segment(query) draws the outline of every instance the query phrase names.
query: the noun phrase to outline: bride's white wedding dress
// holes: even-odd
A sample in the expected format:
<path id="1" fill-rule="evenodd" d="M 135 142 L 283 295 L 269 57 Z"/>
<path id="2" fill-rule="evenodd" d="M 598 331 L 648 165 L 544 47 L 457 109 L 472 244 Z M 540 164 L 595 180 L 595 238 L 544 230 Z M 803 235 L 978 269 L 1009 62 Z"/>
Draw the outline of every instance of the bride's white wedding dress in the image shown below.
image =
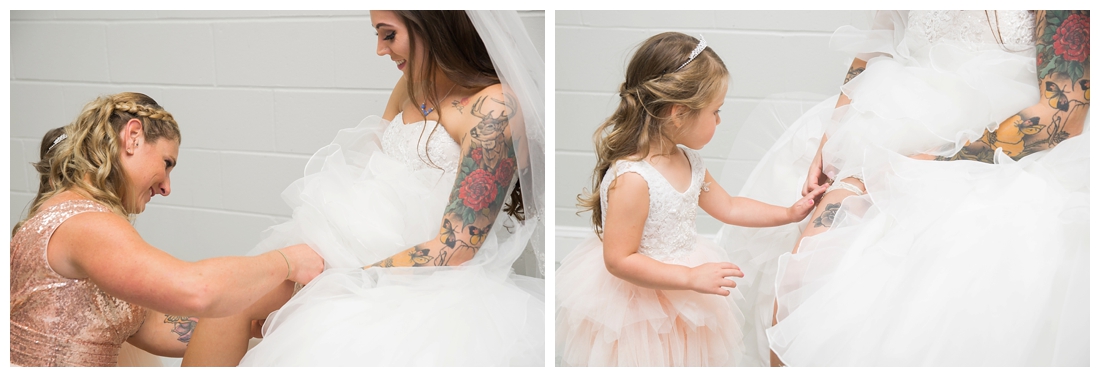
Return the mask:
<path id="1" fill-rule="evenodd" d="M 263 340 L 245 356 L 240 365 L 263 366 L 292 365 L 358 366 L 431 365 L 542 366 L 544 358 L 544 280 L 515 275 L 509 268 L 523 249 L 532 231 L 505 213 L 499 214 L 490 234 L 474 259 L 459 267 L 362 268 L 439 235 L 439 223 L 454 183 L 460 148 L 442 127 L 429 120 L 405 124 L 400 114 L 391 122 L 372 116 L 362 121 L 358 127 L 340 131 L 333 143 L 317 152 L 307 166 L 306 175 L 283 192 L 284 199 L 294 208 L 293 219 L 274 228 L 255 250 L 267 250 L 293 243 L 306 242 L 325 258 L 327 269 L 266 320 Z"/>
<path id="2" fill-rule="evenodd" d="M 845 199 L 829 231 L 803 240 L 797 254 L 790 254 L 800 233 L 811 219 L 790 226 L 758 229 L 724 226 L 718 241 L 747 275 L 739 285 L 745 298 L 740 304 L 747 318 L 745 364 L 767 365 L 769 347 L 788 365 L 936 365 L 1089 365 L 1089 137 L 1087 121 L 1085 134 L 1064 141 L 1052 149 L 1015 161 L 1000 154 L 995 163 L 919 161 L 905 156 L 923 152 L 949 156 L 1004 119 L 1039 101 L 1032 16 L 1026 12 L 931 12 L 879 12 L 872 31 L 841 28 L 833 35 L 832 46 L 868 60 L 866 71 L 841 88 L 853 102 L 832 122 L 834 97 L 807 111 L 784 132 L 770 134 L 758 124 L 746 124 L 739 143 L 768 143 L 772 145 L 739 194 L 770 202 L 789 202 L 798 196 L 822 133 L 830 135 L 823 151 L 825 171 L 838 179 L 862 173 L 868 194 Z M 778 293 L 778 325 L 771 327 L 772 303 Z M 989 19 L 999 23 L 1001 44 L 991 31 Z"/>

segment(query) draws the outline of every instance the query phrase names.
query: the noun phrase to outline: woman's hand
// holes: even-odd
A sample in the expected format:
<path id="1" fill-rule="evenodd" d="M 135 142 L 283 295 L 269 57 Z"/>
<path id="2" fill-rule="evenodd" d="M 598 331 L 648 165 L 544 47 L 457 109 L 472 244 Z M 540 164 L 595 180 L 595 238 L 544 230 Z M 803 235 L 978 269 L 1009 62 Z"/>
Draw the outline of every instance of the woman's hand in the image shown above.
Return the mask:
<path id="1" fill-rule="evenodd" d="M 735 287 L 736 283 L 727 277 L 743 277 L 744 275 L 736 265 L 728 262 L 721 262 L 719 263 L 706 263 L 689 269 L 688 276 L 688 285 L 692 291 L 708 294 L 715 294 L 723 296 L 727 296 L 731 293 L 724 287 Z"/>
<path id="2" fill-rule="evenodd" d="M 805 196 L 821 187 L 823 185 L 827 183 L 829 179 L 825 173 L 824 175 L 823 168 L 821 148 L 819 147 L 815 156 L 810 165 L 801 195 Z"/>
<path id="3" fill-rule="evenodd" d="M 288 280 L 305 285 L 322 272 L 324 268 L 324 261 L 315 251 L 305 244 L 298 244 L 280 249 L 287 259 L 290 269 Z"/>
<path id="4" fill-rule="evenodd" d="M 825 183 L 824 184 L 817 186 L 811 191 L 807 193 L 799 200 L 791 206 L 787 208 L 787 213 L 791 223 L 800 221 L 810 214 L 813 210 L 816 202 L 831 184 Z"/>

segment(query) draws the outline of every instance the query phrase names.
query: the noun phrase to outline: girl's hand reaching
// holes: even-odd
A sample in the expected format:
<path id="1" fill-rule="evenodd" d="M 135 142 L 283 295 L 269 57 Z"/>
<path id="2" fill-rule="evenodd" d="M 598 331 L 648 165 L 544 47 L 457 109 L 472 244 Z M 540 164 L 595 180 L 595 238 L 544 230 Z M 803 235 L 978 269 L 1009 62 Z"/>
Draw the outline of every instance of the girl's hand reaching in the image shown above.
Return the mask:
<path id="1" fill-rule="evenodd" d="M 744 277 L 743 272 L 734 264 L 727 262 L 719 263 L 706 263 L 689 269 L 688 278 L 688 285 L 692 291 L 708 294 L 715 294 L 723 296 L 727 296 L 731 293 L 724 287 L 735 287 L 736 283 L 727 277 Z"/>
<path id="2" fill-rule="evenodd" d="M 830 184 L 826 183 L 819 186 L 807 193 L 805 193 L 803 197 L 786 210 L 790 220 L 789 222 L 796 222 L 800 221 L 810 214 L 813 210 L 816 202 L 829 186 Z"/>

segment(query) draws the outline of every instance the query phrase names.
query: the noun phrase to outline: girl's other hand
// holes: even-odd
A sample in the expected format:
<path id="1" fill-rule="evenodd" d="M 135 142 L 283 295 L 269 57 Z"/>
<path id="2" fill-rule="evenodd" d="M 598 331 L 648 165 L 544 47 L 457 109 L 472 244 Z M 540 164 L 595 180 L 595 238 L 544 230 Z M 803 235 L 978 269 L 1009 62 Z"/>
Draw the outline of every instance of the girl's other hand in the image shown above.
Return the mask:
<path id="1" fill-rule="evenodd" d="M 827 183 L 818 186 L 808 193 L 805 193 L 803 197 L 787 209 L 788 215 L 791 223 L 800 221 L 810 214 L 813 210 L 816 202 L 823 194 L 830 185 Z"/>
<path id="2" fill-rule="evenodd" d="M 690 268 L 688 276 L 688 282 L 690 289 L 700 293 L 713 294 L 727 296 L 731 293 L 724 287 L 735 287 L 736 283 L 727 277 L 743 277 L 744 275 L 736 265 L 728 262 L 721 262 L 719 263 L 706 263 L 696 267 Z"/>

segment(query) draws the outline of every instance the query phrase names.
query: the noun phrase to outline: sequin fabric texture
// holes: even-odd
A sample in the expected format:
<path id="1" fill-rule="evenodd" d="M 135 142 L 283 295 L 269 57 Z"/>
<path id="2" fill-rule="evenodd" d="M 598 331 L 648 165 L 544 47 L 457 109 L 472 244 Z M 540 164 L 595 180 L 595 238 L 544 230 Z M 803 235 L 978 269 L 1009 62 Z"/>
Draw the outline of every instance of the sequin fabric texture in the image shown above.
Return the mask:
<path id="1" fill-rule="evenodd" d="M 10 292 L 11 310 L 10 335 L 11 339 L 10 364 L 24 366 L 116 366 L 121 344 L 139 329 L 145 317 L 145 309 L 107 294 L 88 279 L 69 279 L 59 275 L 49 267 L 46 257 L 47 244 L 56 229 L 69 218 L 85 212 L 110 212 L 107 208 L 94 201 L 66 201 L 41 210 L 24 224 L 11 241 L 11 258 Z"/>

